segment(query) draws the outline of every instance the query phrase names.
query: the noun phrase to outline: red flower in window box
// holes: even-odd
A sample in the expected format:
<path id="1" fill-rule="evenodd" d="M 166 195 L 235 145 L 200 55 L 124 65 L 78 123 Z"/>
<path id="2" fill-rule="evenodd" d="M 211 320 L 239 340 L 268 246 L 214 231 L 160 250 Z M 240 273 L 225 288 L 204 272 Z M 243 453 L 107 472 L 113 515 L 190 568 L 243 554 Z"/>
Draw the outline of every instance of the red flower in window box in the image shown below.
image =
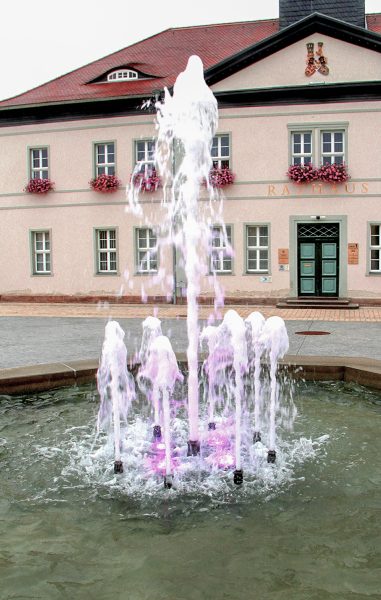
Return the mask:
<path id="1" fill-rule="evenodd" d="M 143 173 L 137 173 L 132 176 L 132 182 L 133 186 L 137 188 L 142 192 L 155 192 L 161 185 L 161 179 L 154 168 L 148 176 Z"/>
<path id="2" fill-rule="evenodd" d="M 219 168 L 213 167 L 209 174 L 209 182 L 213 187 L 220 188 L 233 183 L 235 179 L 235 174 L 227 167 L 223 168 Z"/>
<path id="3" fill-rule="evenodd" d="M 89 182 L 92 189 L 97 192 L 106 193 L 115 192 L 119 188 L 121 181 L 114 175 L 110 175 L 102 174 L 93 179 Z"/>
<path id="4" fill-rule="evenodd" d="M 27 185 L 23 190 L 28 193 L 39 194 L 43 194 L 48 192 L 54 189 L 54 183 L 49 179 L 45 179 L 35 178 L 30 180 Z"/>
<path id="5" fill-rule="evenodd" d="M 326 164 L 321 166 L 319 170 L 319 178 L 323 181 L 329 183 L 341 183 L 346 182 L 349 178 L 348 172 L 345 164 L 337 164 Z"/>
<path id="6" fill-rule="evenodd" d="M 319 172 L 311 163 L 303 165 L 291 165 L 288 169 L 287 174 L 290 180 L 297 184 L 308 183 L 319 179 Z"/>

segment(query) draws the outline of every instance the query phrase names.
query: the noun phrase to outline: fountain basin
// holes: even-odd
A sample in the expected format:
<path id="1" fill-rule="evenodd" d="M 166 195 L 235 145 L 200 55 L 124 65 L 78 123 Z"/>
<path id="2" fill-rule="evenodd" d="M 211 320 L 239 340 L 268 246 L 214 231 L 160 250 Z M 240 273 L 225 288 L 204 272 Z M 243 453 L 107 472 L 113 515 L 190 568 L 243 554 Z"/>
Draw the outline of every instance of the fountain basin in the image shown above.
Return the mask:
<path id="1" fill-rule="evenodd" d="M 99 366 L 99 360 L 79 360 L 60 363 L 43 364 L 4 369 L 0 369 L 0 393 L 9 395 L 47 390 L 54 388 L 79 384 L 93 381 Z M 345 357 L 287 355 L 280 363 L 296 379 L 304 379 L 308 381 L 319 381 L 326 380 L 353 382 L 375 389 L 381 389 L 381 360 L 356 357 Z M 177 360 L 180 365 L 186 365 L 186 358 L 184 354 L 177 354 Z M 131 369 L 134 374 L 137 370 L 138 364 Z M 200 362 L 204 357 L 200 355 Z"/>
<path id="2" fill-rule="evenodd" d="M 92 469 L 86 453 L 91 447 L 98 404 L 95 384 L 64 388 L 31 396 L 2 397 L 0 401 L 1 432 L 0 517 L 2 536 L 1 586 L 4 597 L 26 596 L 57 600 L 66 595 L 80 599 L 118 597 L 125 593 L 127 580 L 129 597 L 160 600 L 164 598 L 220 600 L 222 588 L 227 598 L 250 598 L 254 588 L 261 597 L 303 600 L 307 598 L 338 598 L 353 594 L 359 597 L 379 597 L 381 590 L 378 574 L 379 565 L 378 498 L 381 475 L 379 461 L 368 458 L 380 455 L 381 398 L 379 393 L 351 384 L 337 381 L 299 384 L 294 398 L 300 417 L 296 420 L 293 435 L 302 440 L 286 465 L 270 465 L 267 472 L 279 474 L 278 480 L 244 481 L 242 485 L 230 485 L 181 494 L 160 484 L 151 490 L 143 490 L 128 479 L 127 464 L 123 475 L 114 475 L 112 458 L 106 470 Z"/>

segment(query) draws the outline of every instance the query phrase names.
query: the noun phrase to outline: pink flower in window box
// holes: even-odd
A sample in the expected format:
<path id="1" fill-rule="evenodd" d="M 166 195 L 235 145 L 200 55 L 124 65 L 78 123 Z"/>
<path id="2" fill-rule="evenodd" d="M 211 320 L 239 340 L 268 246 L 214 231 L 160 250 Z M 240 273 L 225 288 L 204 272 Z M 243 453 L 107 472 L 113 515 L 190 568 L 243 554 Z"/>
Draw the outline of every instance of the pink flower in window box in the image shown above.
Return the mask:
<path id="1" fill-rule="evenodd" d="M 319 170 L 319 178 L 323 181 L 329 183 L 341 183 L 346 182 L 349 178 L 348 172 L 345 164 L 337 164 L 326 164 L 321 166 Z"/>
<path id="2" fill-rule="evenodd" d="M 156 170 L 152 170 L 150 174 L 145 175 L 144 173 L 137 173 L 132 176 L 132 184 L 142 192 L 155 192 L 161 185 L 161 181 L 160 177 L 157 173 Z"/>
<path id="3" fill-rule="evenodd" d="M 110 175 L 102 174 L 93 179 L 89 182 L 92 189 L 97 192 L 106 193 L 115 192 L 119 188 L 121 181 L 114 175 Z"/>
<path id="4" fill-rule="evenodd" d="M 27 185 L 24 189 L 25 192 L 35 194 L 43 194 L 48 192 L 54 189 L 54 183 L 49 179 L 45 179 L 35 178 L 30 180 Z"/>
<path id="5" fill-rule="evenodd" d="M 220 168 L 215 167 L 210 170 L 209 176 L 209 182 L 213 187 L 220 188 L 233 183 L 235 179 L 235 175 L 228 167 Z"/>
<path id="6" fill-rule="evenodd" d="M 290 180 L 297 184 L 308 183 L 319 179 L 319 172 L 311 163 L 303 165 L 291 165 L 288 169 L 287 174 Z"/>

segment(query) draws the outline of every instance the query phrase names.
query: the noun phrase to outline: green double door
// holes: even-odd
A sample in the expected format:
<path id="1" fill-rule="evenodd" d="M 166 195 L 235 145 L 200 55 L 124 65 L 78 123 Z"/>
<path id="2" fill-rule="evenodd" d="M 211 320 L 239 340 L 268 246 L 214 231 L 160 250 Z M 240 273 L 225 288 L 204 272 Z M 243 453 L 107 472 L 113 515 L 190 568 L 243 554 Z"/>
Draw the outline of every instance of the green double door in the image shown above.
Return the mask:
<path id="1" fill-rule="evenodd" d="M 338 297 L 339 261 L 339 239 L 331 237 L 329 238 L 316 239 L 298 238 L 298 263 L 299 267 L 298 276 L 298 296 Z"/>

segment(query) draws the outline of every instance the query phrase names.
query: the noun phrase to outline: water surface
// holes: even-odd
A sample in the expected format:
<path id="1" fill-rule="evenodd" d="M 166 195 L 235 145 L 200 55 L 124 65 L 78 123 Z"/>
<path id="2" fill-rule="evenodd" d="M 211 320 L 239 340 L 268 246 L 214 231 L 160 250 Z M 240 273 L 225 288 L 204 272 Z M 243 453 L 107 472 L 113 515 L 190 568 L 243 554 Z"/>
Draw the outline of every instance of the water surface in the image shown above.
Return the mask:
<path id="1" fill-rule="evenodd" d="M 356 600 L 381 597 L 380 487 L 381 481 L 380 454 L 381 395 L 361 387 L 337 383 L 323 383 L 318 385 L 302 384 L 297 388 L 295 399 L 299 414 L 292 435 L 293 443 L 287 465 L 277 480 L 264 479 L 239 487 L 227 484 L 218 495 L 201 489 L 188 494 L 162 490 L 161 484 L 140 497 L 136 489 L 128 489 L 127 473 L 123 487 L 115 478 L 110 467 L 94 474 L 94 465 L 84 457 L 93 440 L 98 398 L 93 387 L 68 388 L 30 397 L 0 398 L 0 599 L 44 599 L 213 600 L 237 600 L 257 597 L 278 600 Z"/>

